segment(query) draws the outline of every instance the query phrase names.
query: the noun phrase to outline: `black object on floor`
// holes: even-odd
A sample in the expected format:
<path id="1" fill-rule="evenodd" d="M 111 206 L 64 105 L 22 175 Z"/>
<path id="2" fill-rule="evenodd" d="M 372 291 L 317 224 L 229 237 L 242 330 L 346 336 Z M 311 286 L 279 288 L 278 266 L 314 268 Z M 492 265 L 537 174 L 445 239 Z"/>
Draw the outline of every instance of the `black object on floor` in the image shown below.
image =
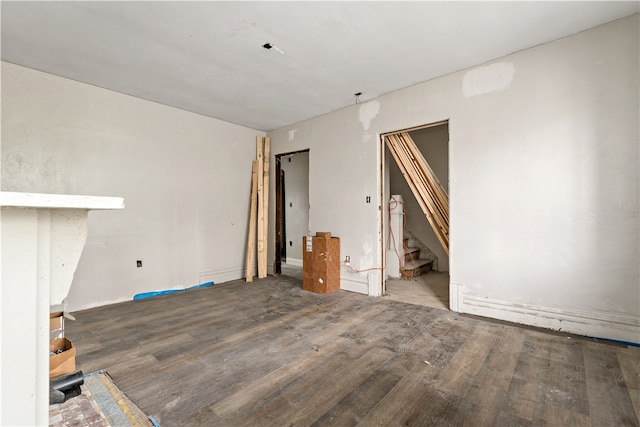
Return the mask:
<path id="1" fill-rule="evenodd" d="M 50 396 L 49 403 L 50 405 L 62 403 L 66 400 L 65 397 L 65 393 L 63 392 L 50 387 Z"/>
<path id="2" fill-rule="evenodd" d="M 81 386 L 84 382 L 84 376 L 82 371 L 77 371 L 70 374 L 57 377 L 50 380 L 50 404 L 61 403 L 71 398 L 81 394 Z M 59 393 L 63 393 L 64 396 L 62 401 Z"/>

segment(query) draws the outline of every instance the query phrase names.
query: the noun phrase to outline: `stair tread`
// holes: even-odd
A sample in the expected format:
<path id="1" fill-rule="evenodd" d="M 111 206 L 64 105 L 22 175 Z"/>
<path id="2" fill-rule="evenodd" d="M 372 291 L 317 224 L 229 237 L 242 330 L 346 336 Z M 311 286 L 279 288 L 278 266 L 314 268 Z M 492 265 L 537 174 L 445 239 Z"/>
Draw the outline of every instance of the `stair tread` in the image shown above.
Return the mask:
<path id="1" fill-rule="evenodd" d="M 425 266 L 433 263 L 433 260 L 419 259 L 413 261 L 405 262 L 404 266 L 401 270 L 414 270 Z"/>
<path id="2" fill-rule="evenodd" d="M 420 248 L 412 247 L 407 247 L 409 248 L 405 248 L 404 257 L 405 262 L 410 262 L 419 259 L 421 250 Z"/>

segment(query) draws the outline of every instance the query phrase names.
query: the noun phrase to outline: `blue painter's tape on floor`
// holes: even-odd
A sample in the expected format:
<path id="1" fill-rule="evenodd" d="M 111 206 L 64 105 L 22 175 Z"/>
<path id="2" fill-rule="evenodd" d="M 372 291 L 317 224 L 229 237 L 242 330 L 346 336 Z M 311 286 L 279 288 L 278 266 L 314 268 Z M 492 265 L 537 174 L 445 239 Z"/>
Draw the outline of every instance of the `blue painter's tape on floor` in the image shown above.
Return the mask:
<path id="1" fill-rule="evenodd" d="M 594 339 L 602 341 L 607 341 L 612 343 L 625 345 L 629 346 L 640 347 L 640 343 L 632 342 L 628 341 L 624 341 L 612 339 L 604 338 L 593 337 Z"/>
<path id="2" fill-rule="evenodd" d="M 142 293 L 134 295 L 133 300 L 137 300 L 149 298 L 157 296 L 180 292 L 183 290 L 167 290 L 163 291 L 158 291 Z"/>
<path id="3" fill-rule="evenodd" d="M 214 282 L 207 282 L 202 284 L 201 284 L 190 287 L 189 288 L 172 290 L 157 291 L 142 293 L 134 295 L 133 300 L 137 300 L 149 298 L 157 296 L 175 293 L 200 288 L 212 286 L 214 285 Z"/>

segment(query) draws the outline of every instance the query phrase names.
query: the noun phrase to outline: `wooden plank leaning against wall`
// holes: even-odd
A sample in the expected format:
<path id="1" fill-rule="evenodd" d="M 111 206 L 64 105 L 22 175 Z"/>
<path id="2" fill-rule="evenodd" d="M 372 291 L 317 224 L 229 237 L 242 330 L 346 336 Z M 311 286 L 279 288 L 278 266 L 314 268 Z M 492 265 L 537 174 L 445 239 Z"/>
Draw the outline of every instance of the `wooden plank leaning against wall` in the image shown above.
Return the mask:
<path id="1" fill-rule="evenodd" d="M 255 159 L 252 163 L 251 197 L 250 195 L 250 214 L 247 246 L 246 261 L 246 282 L 252 282 L 253 280 L 255 260 L 255 251 L 257 208 L 257 162 Z"/>
<path id="2" fill-rule="evenodd" d="M 266 137 L 256 136 L 256 159 L 253 163 L 252 168 L 252 182 L 249 225 L 247 246 L 246 263 L 246 271 L 245 278 L 247 282 L 252 282 L 255 271 L 254 257 L 256 248 L 256 233 L 257 235 L 257 252 L 258 278 L 265 278 L 267 275 L 267 251 L 268 217 L 270 158 L 270 138 Z"/>

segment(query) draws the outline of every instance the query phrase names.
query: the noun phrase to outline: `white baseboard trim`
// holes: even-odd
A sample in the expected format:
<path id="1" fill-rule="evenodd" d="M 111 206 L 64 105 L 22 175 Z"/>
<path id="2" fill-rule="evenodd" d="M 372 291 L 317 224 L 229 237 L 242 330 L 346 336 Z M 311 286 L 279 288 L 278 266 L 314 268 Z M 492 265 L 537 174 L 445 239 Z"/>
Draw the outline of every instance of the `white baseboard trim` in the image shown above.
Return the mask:
<path id="1" fill-rule="evenodd" d="M 64 305 L 64 311 L 72 312 L 90 309 L 92 308 L 115 304 L 127 301 L 131 301 L 132 297 L 127 298 L 120 298 L 112 300 L 102 301 L 94 301 L 78 306 L 70 306 Z"/>
<path id="2" fill-rule="evenodd" d="M 449 300 L 450 310 L 456 312 L 461 312 L 462 300 L 461 300 L 463 293 L 463 285 L 455 283 L 449 283 Z"/>
<path id="3" fill-rule="evenodd" d="M 367 277 L 361 277 L 347 276 L 341 275 L 340 280 L 340 289 L 363 294 L 368 295 L 369 291 L 369 287 Z"/>
<path id="4" fill-rule="evenodd" d="M 369 296 L 382 296 L 382 270 L 375 269 L 367 273 L 368 293 Z"/>
<path id="5" fill-rule="evenodd" d="M 585 311 L 566 309 L 562 309 L 510 302 L 463 294 L 460 312 L 544 328 L 598 338 L 603 338 L 636 343 L 640 343 L 640 318 L 627 313 L 613 313 L 598 311 Z"/>
<path id="6" fill-rule="evenodd" d="M 302 260 L 290 258 L 286 258 L 285 264 L 291 265 L 294 266 L 302 267 Z"/>
<path id="7" fill-rule="evenodd" d="M 199 273 L 199 284 L 210 282 L 217 284 L 240 279 L 245 277 L 245 267 L 237 267 L 235 268 L 225 269 L 205 271 Z"/>

